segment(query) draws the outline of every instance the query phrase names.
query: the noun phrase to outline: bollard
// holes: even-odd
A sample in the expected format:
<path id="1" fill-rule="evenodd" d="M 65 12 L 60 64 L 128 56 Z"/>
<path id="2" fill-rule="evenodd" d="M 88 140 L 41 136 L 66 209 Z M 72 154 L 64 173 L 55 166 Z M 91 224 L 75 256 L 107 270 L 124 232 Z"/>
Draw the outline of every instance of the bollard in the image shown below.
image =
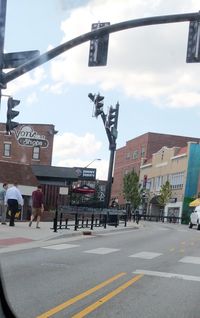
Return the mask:
<path id="1" fill-rule="evenodd" d="M 93 229 L 94 215 L 95 214 L 92 214 L 91 219 L 91 231 Z"/>
<path id="2" fill-rule="evenodd" d="M 128 226 L 127 225 L 127 215 L 125 215 L 124 221 L 125 219 L 124 227 Z"/>
<path id="3" fill-rule="evenodd" d="M 57 226 L 58 212 L 58 208 L 56 204 L 56 209 L 54 221 L 54 232 L 57 232 Z"/>
<path id="4" fill-rule="evenodd" d="M 63 213 L 61 213 L 60 216 L 60 222 L 59 229 L 63 228 L 62 227 L 62 219 Z"/>
<path id="5" fill-rule="evenodd" d="M 76 213 L 75 216 L 75 223 L 74 230 L 77 231 L 78 225 L 78 213 Z"/>

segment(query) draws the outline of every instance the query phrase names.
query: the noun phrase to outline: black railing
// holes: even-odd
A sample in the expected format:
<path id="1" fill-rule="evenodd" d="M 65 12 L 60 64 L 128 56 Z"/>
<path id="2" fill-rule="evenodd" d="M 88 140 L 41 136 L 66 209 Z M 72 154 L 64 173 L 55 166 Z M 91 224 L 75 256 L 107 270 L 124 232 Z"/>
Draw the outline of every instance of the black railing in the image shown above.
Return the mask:
<path id="1" fill-rule="evenodd" d="M 184 219 L 183 217 L 171 216 L 154 215 L 152 214 L 153 215 L 149 215 L 141 214 L 143 215 L 139 215 L 139 220 L 144 219 L 142 220 L 149 221 L 160 222 L 177 223 L 183 223 L 181 222 L 185 220 Z M 137 216 L 132 215 L 132 219 L 135 223 Z"/>
<path id="2" fill-rule="evenodd" d="M 113 226 L 117 227 L 121 222 L 126 228 L 127 222 L 127 215 L 125 210 L 109 209 L 103 209 L 93 208 L 74 206 L 59 206 L 56 211 L 54 220 L 53 225 L 54 232 L 57 232 L 57 229 L 67 229 L 74 228 L 74 231 L 77 231 L 79 229 L 90 228 L 91 230 L 95 227 L 101 227 L 105 228 L 108 226 Z"/>

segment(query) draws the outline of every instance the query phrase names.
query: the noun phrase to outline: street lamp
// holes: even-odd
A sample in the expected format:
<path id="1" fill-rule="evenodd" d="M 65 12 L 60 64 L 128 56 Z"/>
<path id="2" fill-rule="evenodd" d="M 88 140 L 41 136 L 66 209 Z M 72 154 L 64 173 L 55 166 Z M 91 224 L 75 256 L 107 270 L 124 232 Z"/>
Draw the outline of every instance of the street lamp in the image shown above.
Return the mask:
<path id="1" fill-rule="evenodd" d="M 102 159 L 99 158 L 95 158 L 97 159 L 92 160 L 89 164 L 84 167 L 85 168 L 89 167 L 94 161 L 100 161 Z"/>

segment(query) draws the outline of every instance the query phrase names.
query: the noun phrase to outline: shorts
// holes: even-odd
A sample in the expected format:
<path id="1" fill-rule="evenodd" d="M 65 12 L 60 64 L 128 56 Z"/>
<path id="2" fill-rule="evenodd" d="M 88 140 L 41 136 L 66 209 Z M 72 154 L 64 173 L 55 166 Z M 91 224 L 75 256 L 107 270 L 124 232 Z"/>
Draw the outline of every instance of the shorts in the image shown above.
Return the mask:
<path id="1" fill-rule="evenodd" d="M 32 208 L 32 213 L 35 218 L 38 216 L 41 216 L 42 215 L 41 208 Z"/>

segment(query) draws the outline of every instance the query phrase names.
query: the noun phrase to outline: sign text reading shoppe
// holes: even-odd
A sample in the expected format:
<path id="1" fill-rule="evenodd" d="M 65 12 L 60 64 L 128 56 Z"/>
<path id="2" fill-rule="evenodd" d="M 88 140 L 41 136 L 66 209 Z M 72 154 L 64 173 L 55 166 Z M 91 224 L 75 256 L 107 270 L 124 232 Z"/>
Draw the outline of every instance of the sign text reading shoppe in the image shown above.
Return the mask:
<path id="1" fill-rule="evenodd" d="M 15 130 L 15 132 L 16 138 L 19 144 L 23 146 L 30 147 L 39 147 L 44 148 L 48 147 L 49 144 L 48 141 L 44 135 L 40 135 L 35 131 L 34 131 L 32 127 L 28 126 L 22 126 L 19 131 Z"/>

